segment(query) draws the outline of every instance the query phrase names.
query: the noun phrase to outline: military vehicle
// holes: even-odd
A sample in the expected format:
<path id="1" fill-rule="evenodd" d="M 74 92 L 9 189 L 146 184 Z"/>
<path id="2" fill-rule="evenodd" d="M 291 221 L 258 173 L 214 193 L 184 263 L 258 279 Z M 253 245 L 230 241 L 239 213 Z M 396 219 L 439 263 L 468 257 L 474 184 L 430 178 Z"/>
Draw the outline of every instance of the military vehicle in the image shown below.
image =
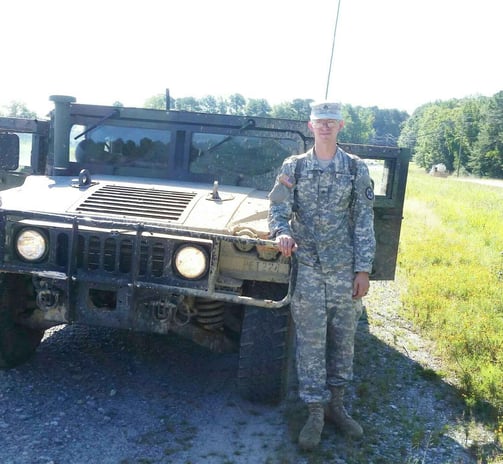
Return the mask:
<path id="1" fill-rule="evenodd" d="M 253 401 L 278 401 L 283 395 L 287 374 L 287 354 L 291 343 L 288 305 L 293 286 L 290 260 L 281 256 L 268 236 L 267 215 L 269 203 L 267 197 L 283 160 L 290 155 L 305 152 L 314 143 L 305 121 L 80 104 L 71 96 L 51 96 L 54 106 L 47 121 L 0 118 L 0 368 L 11 368 L 30 359 L 48 328 L 64 324 L 81 324 L 162 334 L 175 333 L 217 352 L 238 351 L 237 383 L 242 396 Z M 372 279 L 394 279 L 409 156 L 408 150 L 394 147 L 343 145 L 346 150 L 366 159 L 375 182 L 375 224 L 378 248 Z"/>

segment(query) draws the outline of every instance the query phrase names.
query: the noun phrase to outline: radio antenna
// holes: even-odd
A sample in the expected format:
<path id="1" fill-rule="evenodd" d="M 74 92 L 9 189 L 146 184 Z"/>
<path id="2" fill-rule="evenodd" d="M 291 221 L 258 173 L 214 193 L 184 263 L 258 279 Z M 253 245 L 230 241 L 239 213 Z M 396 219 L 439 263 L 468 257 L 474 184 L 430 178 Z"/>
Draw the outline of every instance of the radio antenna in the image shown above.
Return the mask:
<path id="1" fill-rule="evenodd" d="M 332 46 L 331 52 L 330 61 L 328 72 L 327 82 L 326 84 L 325 99 L 329 98 L 328 97 L 328 94 L 330 82 L 332 65 L 334 53 L 336 35 L 339 15 L 341 0 L 338 0 L 337 14 L 336 17 L 334 28 Z"/>

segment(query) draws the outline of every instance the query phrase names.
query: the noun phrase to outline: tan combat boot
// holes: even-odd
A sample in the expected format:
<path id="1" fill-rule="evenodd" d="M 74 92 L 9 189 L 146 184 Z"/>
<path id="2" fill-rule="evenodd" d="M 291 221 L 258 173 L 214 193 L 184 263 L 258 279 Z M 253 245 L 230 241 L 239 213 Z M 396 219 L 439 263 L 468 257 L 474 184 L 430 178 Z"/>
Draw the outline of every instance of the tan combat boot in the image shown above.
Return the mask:
<path id="1" fill-rule="evenodd" d="M 301 449 L 308 451 L 312 450 L 320 443 L 322 430 L 324 425 L 324 409 L 322 403 L 308 403 L 309 416 L 299 435 L 299 445 Z"/>
<path id="2" fill-rule="evenodd" d="M 343 404 L 344 392 L 344 387 L 330 387 L 332 397 L 325 412 L 327 419 L 334 423 L 343 434 L 355 438 L 361 438 L 363 435 L 363 429 L 347 412 Z"/>

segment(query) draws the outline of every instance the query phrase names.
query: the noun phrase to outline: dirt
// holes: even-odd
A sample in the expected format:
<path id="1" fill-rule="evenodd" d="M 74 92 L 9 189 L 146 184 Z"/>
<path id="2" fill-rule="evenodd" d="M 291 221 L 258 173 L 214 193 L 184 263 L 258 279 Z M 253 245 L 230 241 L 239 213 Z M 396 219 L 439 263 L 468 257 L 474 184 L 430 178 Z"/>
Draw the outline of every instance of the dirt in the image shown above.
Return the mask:
<path id="1" fill-rule="evenodd" d="M 395 284 L 373 284 L 367 303 L 367 315 L 361 320 L 357 338 L 354 387 L 348 396 L 348 407 L 365 428 L 365 439 L 355 442 L 343 438 L 330 423 L 326 425 L 319 449 L 312 453 L 300 453 L 295 442 L 306 413 L 292 390 L 288 400 L 278 405 L 253 404 L 239 398 L 236 386 L 237 354 L 216 355 L 175 336 L 163 337 L 79 326 L 65 326 L 49 331 L 33 359 L 16 369 L 0 372 L 0 463 L 5 464 L 84 464 L 183 463 L 234 464 L 395 463 L 457 463 L 498 462 L 501 450 L 495 443 L 490 425 L 467 413 L 455 386 L 434 374 L 439 362 L 431 353 L 430 348 L 399 315 L 399 304 Z"/>

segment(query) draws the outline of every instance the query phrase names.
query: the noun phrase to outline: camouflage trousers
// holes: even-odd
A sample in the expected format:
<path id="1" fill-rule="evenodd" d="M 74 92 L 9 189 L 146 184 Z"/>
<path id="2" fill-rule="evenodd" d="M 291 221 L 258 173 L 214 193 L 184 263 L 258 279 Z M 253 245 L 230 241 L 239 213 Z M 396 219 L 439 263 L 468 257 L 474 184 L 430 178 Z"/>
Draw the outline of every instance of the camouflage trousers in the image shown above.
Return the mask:
<path id="1" fill-rule="evenodd" d="M 296 286 L 291 303 L 291 310 L 296 332 L 296 359 L 300 398 L 307 403 L 328 401 L 331 397 L 327 386 L 344 386 L 353 378 L 354 341 L 358 320 L 362 311 L 362 301 L 352 299 L 352 291 L 354 275 L 352 269 L 343 268 L 335 272 L 324 273 L 319 269 L 298 263 Z"/>

